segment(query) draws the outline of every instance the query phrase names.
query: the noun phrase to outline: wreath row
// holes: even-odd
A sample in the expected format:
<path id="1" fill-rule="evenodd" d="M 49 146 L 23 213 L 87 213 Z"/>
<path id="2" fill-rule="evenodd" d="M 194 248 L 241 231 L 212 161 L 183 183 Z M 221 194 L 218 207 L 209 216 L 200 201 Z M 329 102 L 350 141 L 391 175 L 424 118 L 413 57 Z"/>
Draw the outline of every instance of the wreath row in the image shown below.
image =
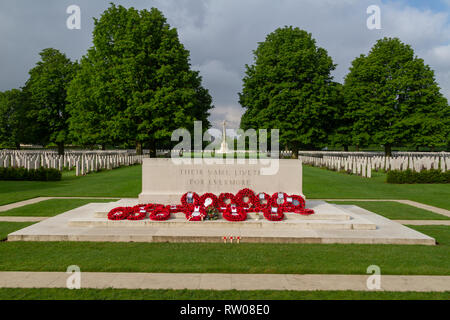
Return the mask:
<path id="1" fill-rule="evenodd" d="M 220 208 L 225 208 L 227 205 L 232 204 L 242 208 L 255 208 L 260 209 L 270 207 L 290 207 L 298 209 L 305 208 L 305 200 L 300 195 L 288 195 L 283 192 L 279 192 L 275 193 L 271 196 L 264 192 L 257 194 L 251 189 L 246 188 L 241 190 L 235 195 L 231 193 L 221 193 L 218 197 L 212 193 L 206 193 L 201 196 L 194 192 L 186 192 L 181 198 L 182 205 L 188 205 L 201 206 L 206 208 L 212 205 L 213 207 Z"/>
<path id="2" fill-rule="evenodd" d="M 266 219 L 272 221 L 279 221 L 284 219 L 284 213 L 289 212 L 306 215 L 313 214 L 313 210 L 305 208 L 305 201 L 300 195 L 288 195 L 283 192 L 279 192 L 275 193 L 271 196 L 265 192 L 257 194 L 251 189 L 246 188 L 241 190 L 235 195 L 231 193 L 221 193 L 218 197 L 212 193 L 206 193 L 201 196 L 194 192 L 187 192 L 181 198 L 181 205 L 144 204 L 140 204 L 133 207 L 120 207 L 112 209 L 108 214 L 108 220 L 143 220 L 148 214 L 150 219 L 156 221 L 164 221 L 169 219 L 172 213 L 183 212 L 188 221 L 202 221 L 205 219 L 217 219 L 218 215 L 218 211 L 222 212 L 223 218 L 229 221 L 243 221 L 247 219 L 247 213 L 254 212 L 262 212 Z"/>

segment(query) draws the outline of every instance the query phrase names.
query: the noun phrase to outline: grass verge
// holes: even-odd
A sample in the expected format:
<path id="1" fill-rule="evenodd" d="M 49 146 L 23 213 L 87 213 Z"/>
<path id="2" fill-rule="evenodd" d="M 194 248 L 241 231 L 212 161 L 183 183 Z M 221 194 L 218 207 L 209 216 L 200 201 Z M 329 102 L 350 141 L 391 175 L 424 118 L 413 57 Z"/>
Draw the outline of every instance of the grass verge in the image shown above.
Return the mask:
<path id="1" fill-rule="evenodd" d="M 450 275 L 450 226 L 410 226 L 414 229 L 436 238 L 439 244 L 435 246 L 413 245 L 330 244 L 232 244 L 210 243 L 119 243 L 81 242 L 0 242 L 0 271 L 66 271 L 67 265 L 79 265 L 82 271 L 101 272 L 163 272 L 186 273 L 280 273 L 303 274 L 366 274 L 368 265 L 378 265 L 384 274 L 413 275 Z"/>
<path id="2" fill-rule="evenodd" d="M 38 216 L 51 217 L 87 204 L 95 202 L 102 203 L 115 201 L 115 199 L 50 199 L 52 200 L 47 200 L 37 203 L 24 206 L 6 211 L 0 212 L 0 216 Z"/>
<path id="3" fill-rule="evenodd" d="M 233 290 L 225 291 L 203 290 L 136 290 L 114 289 L 82 289 L 78 290 L 60 289 L 34 289 L 2 288 L 0 291 L 0 300 L 358 300 L 362 299 L 367 300 L 450 300 L 450 292 L 370 292 L 348 291 L 271 291 L 267 290 L 251 291 L 241 291 Z"/>

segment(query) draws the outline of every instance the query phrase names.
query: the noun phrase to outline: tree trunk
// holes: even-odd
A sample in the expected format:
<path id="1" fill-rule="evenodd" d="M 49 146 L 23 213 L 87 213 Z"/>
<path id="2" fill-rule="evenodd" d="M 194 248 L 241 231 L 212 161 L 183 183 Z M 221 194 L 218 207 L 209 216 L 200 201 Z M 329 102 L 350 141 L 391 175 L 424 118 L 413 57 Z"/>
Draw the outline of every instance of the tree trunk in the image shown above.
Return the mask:
<path id="1" fill-rule="evenodd" d="M 136 142 L 136 153 L 137 155 L 141 155 L 143 154 L 142 143 L 143 142 Z"/>
<path id="2" fill-rule="evenodd" d="M 101 150 L 104 151 L 106 150 L 106 145 L 105 144 L 101 144 Z"/>
<path id="3" fill-rule="evenodd" d="M 392 153 L 392 146 L 390 144 L 386 144 L 385 147 L 385 156 L 390 157 L 391 157 Z"/>
<path id="4" fill-rule="evenodd" d="M 349 146 L 348 145 L 344 145 L 344 151 L 347 152 L 348 152 L 349 148 Z"/>
<path id="5" fill-rule="evenodd" d="M 64 142 L 59 142 L 57 143 L 58 151 L 58 155 L 64 155 Z"/>
<path id="6" fill-rule="evenodd" d="M 358 153 L 359 149 L 359 145 L 356 145 L 356 147 L 355 151 L 357 151 Z"/>
<path id="7" fill-rule="evenodd" d="M 293 150 L 292 157 L 294 159 L 298 159 L 299 152 L 298 148 L 294 148 Z"/>
<path id="8" fill-rule="evenodd" d="M 20 144 L 21 143 L 16 143 L 15 146 L 17 150 L 20 150 L 21 149 Z"/>
<path id="9" fill-rule="evenodd" d="M 150 158 L 156 158 L 156 144 L 154 140 L 151 140 L 150 143 L 150 155 L 149 153 Z"/>

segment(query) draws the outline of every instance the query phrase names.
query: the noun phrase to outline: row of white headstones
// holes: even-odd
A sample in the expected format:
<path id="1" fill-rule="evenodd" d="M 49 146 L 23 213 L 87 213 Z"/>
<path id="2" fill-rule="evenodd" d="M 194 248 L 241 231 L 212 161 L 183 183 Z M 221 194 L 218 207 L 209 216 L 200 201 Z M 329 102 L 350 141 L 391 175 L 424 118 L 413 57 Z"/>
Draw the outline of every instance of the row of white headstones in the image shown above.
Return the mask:
<path id="1" fill-rule="evenodd" d="M 52 168 L 61 171 L 64 169 L 71 170 L 75 170 L 76 176 L 86 175 L 86 174 L 102 170 L 111 170 L 123 166 L 129 166 L 137 164 L 142 164 L 144 156 L 140 155 L 132 155 L 125 153 L 94 153 L 90 152 L 82 153 L 78 152 L 74 153 L 70 153 L 66 152 L 64 156 L 59 155 L 53 152 L 39 151 L 30 152 L 28 151 L 0 151 L 0 167 L 9 167 L 30 169 L 47 168 Z"/>
<path id="2" fill-rule="evenodd" d="M 330 170 L 339 171 L 343 170 L 350 173 L 364 177 L 371 178 L 372 174 L 372 170 L 380 171 L 399 170 L 404 171 L 409 169 L 418 172 L 422 170 L 439 169 L 443 172 L 450 170 L 450 157 L 438 156 L 434 156 L 430 157 L 426 156 L 401 156 L 393 157 L 377 156 L 373 157 L 351 156 L 346 157 L 330 156 L 315 157 L 311 156 L 301 156 L 302 163 L 318 167 L 325 167 Z"/>

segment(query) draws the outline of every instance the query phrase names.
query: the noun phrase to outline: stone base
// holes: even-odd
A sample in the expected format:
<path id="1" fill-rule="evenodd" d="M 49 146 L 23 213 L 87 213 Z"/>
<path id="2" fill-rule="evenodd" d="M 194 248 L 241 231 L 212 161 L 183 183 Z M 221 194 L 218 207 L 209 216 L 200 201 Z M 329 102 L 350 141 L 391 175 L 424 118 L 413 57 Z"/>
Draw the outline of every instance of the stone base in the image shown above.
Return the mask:
<path id="1" fill-rule="evenodd" d="M 106 218 L 107 213 L 113 208 L 119 206 L 129 206 L 138 204 L 138 199 L 123 199 L 116 202 L 108 203 L 92 203 L 56 216 L 8 235 L 8 241 L 82 241 L 137 242 L 223 242 L 223 237 L 240 237 L 240 243 L 356 243 L 379 244 L 414 244 L 435 245 L 435 239 L 368 211 L 355 206 L 344 206 L 332 205 L 322 201 L 307 201 L 306 206 L 315 210 L 315 214 L 308 216 L 304 216 L 296 214 L 287 214 L 285 220 L 278 222 L 273 222 L 265 220 L 262 215 L 249 214 L 248 220 L 241 222 L 231 222 L 221 219 L 214 221 L 192 222 L 187 221 L 182 213 L 176 214 L 168 221 L 152 221 L 147 218 L 140 221 L 111 221 Z"/>

